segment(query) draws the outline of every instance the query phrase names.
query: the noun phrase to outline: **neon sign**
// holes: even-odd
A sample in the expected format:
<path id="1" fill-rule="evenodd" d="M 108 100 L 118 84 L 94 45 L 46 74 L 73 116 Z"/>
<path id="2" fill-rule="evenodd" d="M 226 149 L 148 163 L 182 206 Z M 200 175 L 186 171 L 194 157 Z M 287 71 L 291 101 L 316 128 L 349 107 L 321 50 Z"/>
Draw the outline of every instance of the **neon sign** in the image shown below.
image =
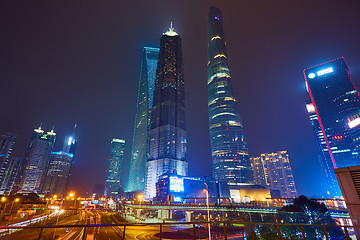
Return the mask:
<path id="1" fill-rule="evenodd" d="M 334 72 L 333 68 L 331 67 L 324 69 L 317 72 L 317 75 L 320 76 L 330 73 Z"/>

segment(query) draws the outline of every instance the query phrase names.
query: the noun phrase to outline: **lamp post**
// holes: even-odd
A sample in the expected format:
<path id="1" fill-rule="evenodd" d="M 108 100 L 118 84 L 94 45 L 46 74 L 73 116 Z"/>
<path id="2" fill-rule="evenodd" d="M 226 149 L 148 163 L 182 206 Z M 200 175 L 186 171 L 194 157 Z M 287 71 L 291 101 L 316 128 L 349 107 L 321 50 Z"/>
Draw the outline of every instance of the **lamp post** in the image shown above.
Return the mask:
<path id="1" fill-rule="evenodd" d="M 75 208 L 75 207 L 76 203 L 75 205 L 76 201 L 75 193 L 71 192 L 69 195 L 69 197 L 74 199 L 73 208 Z"/>
<path id="2" fill-rule="evenodd" d="M 13 206 L 15 202 L 19 202 L 20 199 L 18 198 L 16 198 L 12 203 L 10 210 L 10 214 L 11 214 Z"/>
<path id="3" fill-rule="evenodd" d="M 5 203 L 6 201 L 6 197 L 2 197 L 1 200 L 2 203 L 3 201 L 4 205 L 3 209 L 1 209 L 2 211 L 1 217 L 3 217 L 5 214 L 5 209 L 7 204 Z"/>
<path id="4" fill-rule="evenodd" d="M 17 202 L 21 201 L 19 200 L 21 199 L 17 198 L 12 202 L 10 210 L 10 216 L 11 216 L 14 203 Z M 16 218 L 16 213 L 15 216 Z M 9 221 L 10 221 L 10 220 L 9 219 Z"/>
<path id="5" fill-rule="evenodd" d="M 209 200 L 208 187 L 207 183 L 204 182 L 204 183 L 206 187 L 205 192 L 206 190 L 206 196 L 207 212 L 208 226 L 208 230 L 209 240 L 211 240 L 211 236 L 210 221 L 209 206 Z"/>
<path id="6" fill-rule="evenodd" d="M 140 203 L 139 216 L 139 220 L 137 221 L 140 221 L 141 217 L 141 204 L 144 197 L 142 194 L 139 194 L 137 197 Z"/>

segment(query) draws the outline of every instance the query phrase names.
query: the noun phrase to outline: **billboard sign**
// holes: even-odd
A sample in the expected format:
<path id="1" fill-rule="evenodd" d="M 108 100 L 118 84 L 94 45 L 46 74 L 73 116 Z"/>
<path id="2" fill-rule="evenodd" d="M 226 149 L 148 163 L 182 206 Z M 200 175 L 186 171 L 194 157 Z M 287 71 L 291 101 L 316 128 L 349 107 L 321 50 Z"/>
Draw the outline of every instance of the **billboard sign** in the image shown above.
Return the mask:
<path id="1" fill-rule="evenodd" d="M 184 192 L 184 183 L 183 178 L 180 178 L 175 176 L 171 176 L 170 178 L 169 176 L 170 186 L 170 191 L 177 192 Z"/>

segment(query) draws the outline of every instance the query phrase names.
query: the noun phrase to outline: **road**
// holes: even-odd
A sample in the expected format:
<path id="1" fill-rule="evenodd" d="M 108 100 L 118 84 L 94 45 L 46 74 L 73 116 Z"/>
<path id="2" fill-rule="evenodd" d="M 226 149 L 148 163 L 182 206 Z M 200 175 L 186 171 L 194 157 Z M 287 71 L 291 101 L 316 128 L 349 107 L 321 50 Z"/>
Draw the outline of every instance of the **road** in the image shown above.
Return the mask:
<path id="1" fill-rule="evenodd" d="M 86 229 L 86 235 L 85 239 L 90 240 L 106 240 L 123 239 L 123 227 L 107 226 L 109 227 L 94 227 Z M 159 227 L 147 226 L 133 226 L 129 227 L 126 227 L 125 233 L 125 240 L 156 240 L 160 238 L 153 236 L 159 232 Z M 119 221 L 114 217 L 114 213 L 108 212 L 98 211 L 100 212 L 86 212 L 89 216 L 87 224 L 105 224 L 103 225 L 112 224 L 117 224 L 124 223 L 124 221 Z M 70 237 L 65 236 L 62 240 L 80 240 L 82 236 L 82 232 L 79 230 L 74 230 L 73 233 L 69 233 Z"/>
<path id="2" fill-rule="evenodd" d="M 49 239 L 66 240 L 80 240 L 84 239 L 89 240 L 110 240 L 123 239 L 123 233 L 124 227 L 107 226 L 105 227 L 87 227 L 83 237 L 84 231 L 83 227 L 48 229 L 45 228 L 42 235 L 42 239 L 51 240 Z M 64 219 L 59 220 L 57 225 L 94 225 L 99 224 L 108 225 L 125 223 L 125 220 L 115 218 L 115 212 L 109 211 L 101 211 L 83 210 L 79 212 L 63 218 Z M 137 226 L 127 226 L 125 232 L 125 240 L 158 240 L 159 238 L 155 235 L 159 233 L 159 226 L 149 225 L 141 225 Z M 9 240 L 16 239 L 37 240 L 41 229 L 27 229 L 18 231 L 6 236 L 1 237 L 1 239 Z M 174 232 L 179 229 L 175 227 L 168 226 L 162 230 L 164 232 Z M 55 223 L 50 223 L 47 225 L 52 225 Z"/>
<path id="3" fill-rule="evenodd" d="M 80 214 L 74 212 L 73 214 L 71 213 L 67 216 L 65 215 L 60 217 L 59 220 L 55 217 L 41 223 L 43 225 L 53 225 L 57 223 L 58 221 L 58 225 L 62 225 L 67 224 L 72 225 L 77 224 L 81 224 L 82 222 L 80 218 Z M 29 240 L 38 239 L 39 233 L 40 233 L 40 229 L 25 229 L 27 230 L 22 230 L 14 232 L 10 235 L 2 236 L 1 239 L 9 240 L 16 239 L 24 239 Z M 43 239 L 47 238 L 49 239 L 54 236 L 60 236 L 66 233 L 66 229 L 54 229 L 44 229 L 43 234 Z"/>

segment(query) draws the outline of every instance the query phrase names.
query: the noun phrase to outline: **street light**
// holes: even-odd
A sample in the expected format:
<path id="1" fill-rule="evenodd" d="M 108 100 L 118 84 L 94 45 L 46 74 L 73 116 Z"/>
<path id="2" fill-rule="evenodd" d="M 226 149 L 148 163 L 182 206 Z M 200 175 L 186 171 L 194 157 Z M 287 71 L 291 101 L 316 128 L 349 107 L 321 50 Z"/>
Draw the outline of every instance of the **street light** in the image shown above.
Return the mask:
<path id="1" fill-rule="evenodd" d="M 16 198 L 12 203 L 10 210 L 10 214 L 11 216 L 12 209 L 15 202 L 19 202 L 20 199 L 18 198 Z"/>
<path id="2" fill-rule="evenodd" d="M 141 218 L 141 203 L 144 198 L 145 197 L 141 194 L 140 193 L 137 197 L 140 203 L 139 216 L 139 221 Z"/>
<path id="3" fill-rule="evenodd" d="M 211 236 L 210 221 L 209 206 L 209 200 L 208 187 L 207 183 L 204 182 L 204 183 L 206 187 L 206 189 L 204 189 L 206 193 L 206 198 L 207 210 L 208 226 L 208 230 L 209 240 L 211 240 Z"/>
<path id="4" fill-rule="evenodd" d="M 5 202 L 4 207 L 5 208 L 1 209 L 1 218 L 2 216 L 2 219 L 5 214 L 5 209 L 7 204 Z M 1 200 L 3 202 L 7 201 L 6 200 L 6 197 L 2 197 Z"/>
<path id="5" fill-rule="evenodd" d="M 69 198 L 73 198 L 74 201 L 73 206 L 75 209 L 76 202 L 75 193 L 74 192 L 70 192 L 69 194 Z"/>

